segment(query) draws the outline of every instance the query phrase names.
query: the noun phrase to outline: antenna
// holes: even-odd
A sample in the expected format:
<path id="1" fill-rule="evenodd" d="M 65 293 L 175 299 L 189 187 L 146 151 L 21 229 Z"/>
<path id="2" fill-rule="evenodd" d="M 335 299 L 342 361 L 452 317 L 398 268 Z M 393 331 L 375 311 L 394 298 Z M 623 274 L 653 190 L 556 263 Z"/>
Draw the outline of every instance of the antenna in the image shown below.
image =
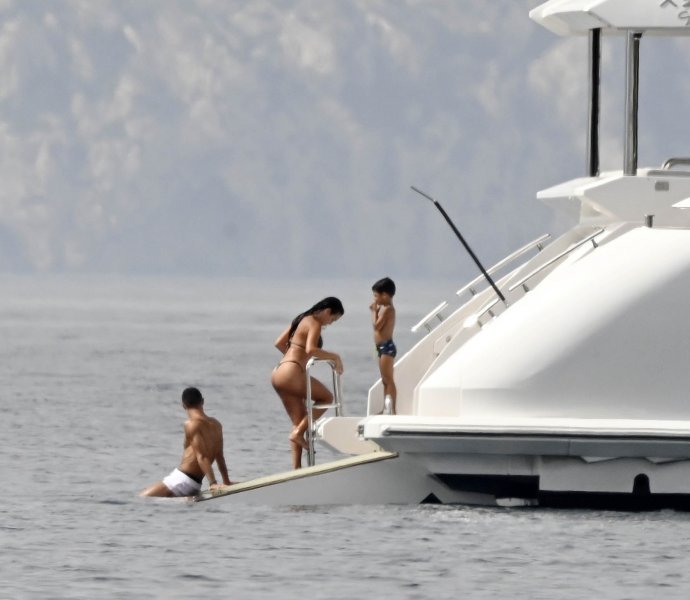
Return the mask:
<path id="1" fill-rule="evenodd" d="M 482 264 L 465 240 L 455 225 L 441 205 L 437 201 L 427 194 L 415 187 L 411 186 L 412 190 L 429 200 L 433 203 L 445 219 L 467 251 L 475 263 L 503 303 L 507 304 L 504 296 L 498 288 L 495 283 Z"/>

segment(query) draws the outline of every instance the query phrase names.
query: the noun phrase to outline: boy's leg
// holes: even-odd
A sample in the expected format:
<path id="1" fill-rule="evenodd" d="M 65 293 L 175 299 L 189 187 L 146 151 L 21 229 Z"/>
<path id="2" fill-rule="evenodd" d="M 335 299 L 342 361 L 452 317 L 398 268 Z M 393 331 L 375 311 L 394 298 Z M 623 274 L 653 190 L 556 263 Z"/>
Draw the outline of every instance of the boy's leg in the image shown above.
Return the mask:
<path id="1" fill-rule="evenodd" d="M 396 402 L 397 392 L 394 380 L 394 357 L 389 355 L 383 354 L 379 360 L 380 371 L 384 390 L 384 396 L 389 395 L 392 400 L 392 413 L 396 415 Z"/>

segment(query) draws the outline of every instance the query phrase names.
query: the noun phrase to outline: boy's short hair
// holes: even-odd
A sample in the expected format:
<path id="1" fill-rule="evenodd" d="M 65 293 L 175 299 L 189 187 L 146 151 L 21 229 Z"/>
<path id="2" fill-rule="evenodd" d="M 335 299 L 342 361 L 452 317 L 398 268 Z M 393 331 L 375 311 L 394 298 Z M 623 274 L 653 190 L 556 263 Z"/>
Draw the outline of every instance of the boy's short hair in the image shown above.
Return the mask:
<path id="1" fill-rule="evenodd" d="M 391 297 L 395 295 L 396 289 L 395 283 L 389 277 L 384 277 L 372 285 L 372 291 L 380 293 L 388 293 Z"/>
<path id="2" fill-rule="evenodd" d="M 191 408 L 196 407 L 202 405 L 204 401 L 203 397 L 201 393 L 196 387 L 190 387 L 185 389 L 182 393 L 182 401 L 185 407 Z"/>

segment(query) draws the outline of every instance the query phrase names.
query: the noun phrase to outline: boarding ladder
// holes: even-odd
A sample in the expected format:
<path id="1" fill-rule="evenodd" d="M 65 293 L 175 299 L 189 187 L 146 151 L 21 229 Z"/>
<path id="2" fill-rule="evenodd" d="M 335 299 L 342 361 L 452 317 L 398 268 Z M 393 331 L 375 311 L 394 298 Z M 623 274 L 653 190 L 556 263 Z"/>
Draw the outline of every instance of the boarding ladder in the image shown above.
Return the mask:
<path id="1" fill-rule="evenodd" d="M 305 402 L 308 421 L 308 427 L 306 432 L 308 447 L 308 465 L 312 467 L 315 463 L 315 449 L 316 427 L 313 416 L 313 410 L 322 410 L 335 409 L 336 416 L 342 416 L 342 391 L 340 374 L 336 372 L 335 361 L 311 357 L 306 364 L 306 398 Z M 312 398 L 312 389 L 310 371 L 313 366 L 318 363 L 325 363 L 329 365 L 332 373 L 333 397 L 333 402 L 328 404 L 315 402 Z"/>

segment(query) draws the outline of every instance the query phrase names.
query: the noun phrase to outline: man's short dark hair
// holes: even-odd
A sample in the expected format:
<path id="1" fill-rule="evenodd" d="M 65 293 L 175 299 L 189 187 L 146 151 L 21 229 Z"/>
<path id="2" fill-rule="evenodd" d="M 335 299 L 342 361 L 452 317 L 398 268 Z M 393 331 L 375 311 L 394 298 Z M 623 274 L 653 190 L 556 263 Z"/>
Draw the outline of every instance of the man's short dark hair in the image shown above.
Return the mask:
<path id="1" fill-rule="evenodd" d="M 197 388 L 193 387 L 188 387 L 183 391 L 182 396 L 182 401 L 185 407 L 191 408 L 201 406 L 204 401 L 203 397 L 201 393 Z"/>
<path id="2" fill-rule="evenodd" d="M 393 280 L 387 277 L 384 277 L 375 283 L 372 287 L 372 291 L 380 293 L 388 293 L 391 297 L 395 295 L 396 289 L 395 282 L 394 284 Z"/>

